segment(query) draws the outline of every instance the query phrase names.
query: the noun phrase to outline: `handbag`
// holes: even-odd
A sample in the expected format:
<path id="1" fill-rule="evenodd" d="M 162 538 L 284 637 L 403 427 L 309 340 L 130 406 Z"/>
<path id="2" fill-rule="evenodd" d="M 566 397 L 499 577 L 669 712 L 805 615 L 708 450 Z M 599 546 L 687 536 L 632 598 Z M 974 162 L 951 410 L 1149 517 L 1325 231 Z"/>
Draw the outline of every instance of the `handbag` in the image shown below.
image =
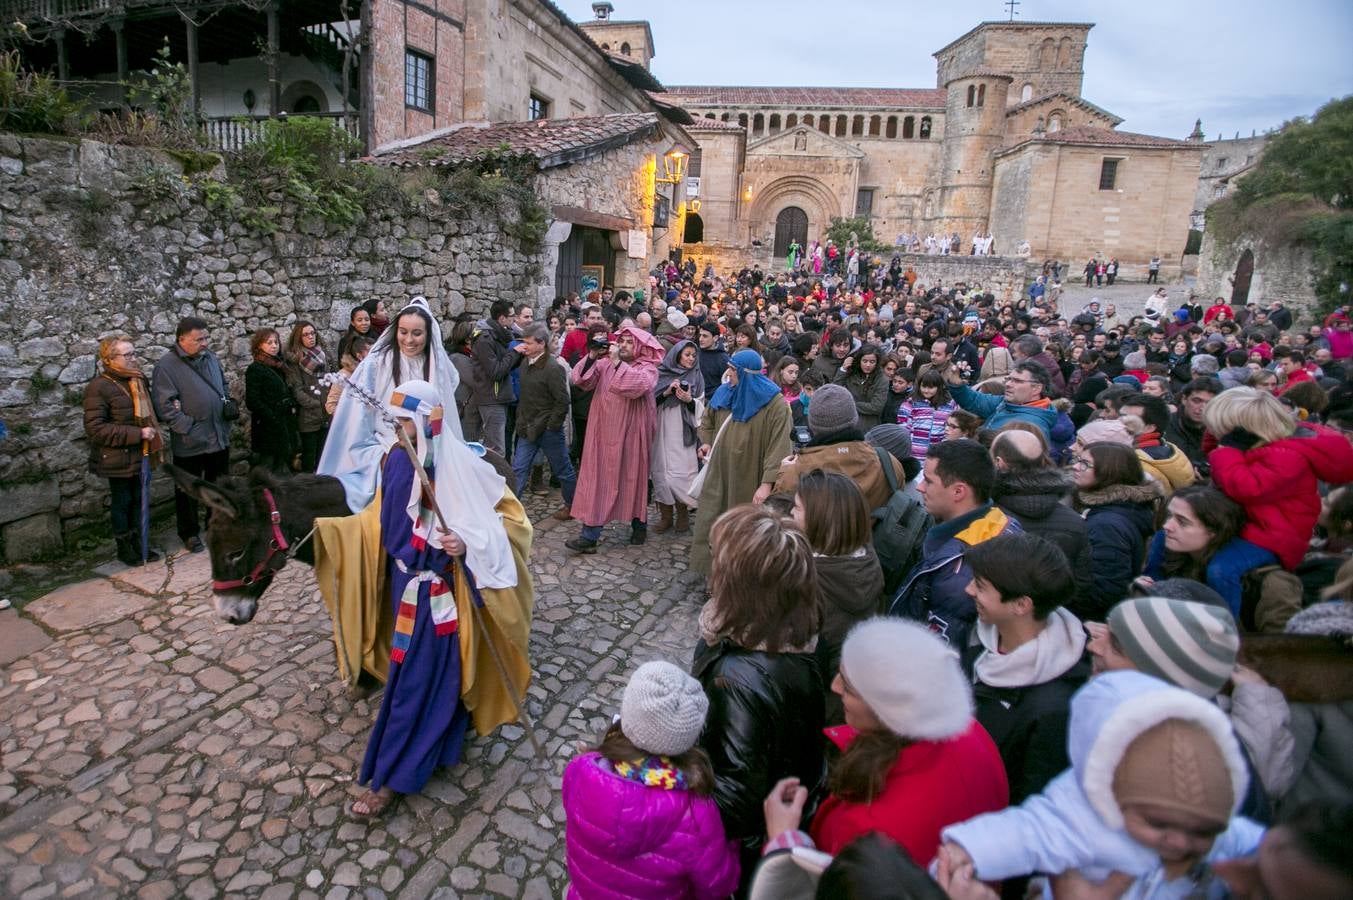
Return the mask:
<path id="1" fill-rule="evenodd" d="M 729 416 L 720 427 L 711 446 L 705 463 L 693 478 L 686 493 L 693 499 L 699 499 L 708 472 L 710 468 L 709 461 L 712 457 L 721 437 L 728 425 L 732 420 L 731 411 Z"/>
<path id="2" fill-rule="evenodd" d="M 240 419 L 241 411 L 238 403 L 227 394 L 222 393 L 221 398 L 222 402 L 221 415 L 223 421 L 230 422 Z M 213 393 L 216 393 L 216 387 L 191 365 L 185 362 L 185 367 L 205 383 Z"/>

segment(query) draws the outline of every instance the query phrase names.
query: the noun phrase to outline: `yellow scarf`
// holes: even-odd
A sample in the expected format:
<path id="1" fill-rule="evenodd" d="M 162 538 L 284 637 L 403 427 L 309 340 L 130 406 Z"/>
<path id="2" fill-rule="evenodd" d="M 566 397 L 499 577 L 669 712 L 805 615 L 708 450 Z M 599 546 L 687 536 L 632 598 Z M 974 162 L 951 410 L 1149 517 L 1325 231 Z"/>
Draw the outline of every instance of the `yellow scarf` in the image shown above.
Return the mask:
<path id="1" fill-rule="evenodd" d="M 110 380 L 124 389 L 132 398 L 135 424 L 143 428 L 148 426 L 155 429 L 155 436 L 149 441 L 142 440 L 142 453 L 151 456 L 151 467 L 158 466 L 162 459 L 164 446 L 159 423 L 155 414 L 144 375 L 138 366 L 125 366 L 120 363 L 108 362 L 105 366 L 105 376 L 112 376 Z"/>

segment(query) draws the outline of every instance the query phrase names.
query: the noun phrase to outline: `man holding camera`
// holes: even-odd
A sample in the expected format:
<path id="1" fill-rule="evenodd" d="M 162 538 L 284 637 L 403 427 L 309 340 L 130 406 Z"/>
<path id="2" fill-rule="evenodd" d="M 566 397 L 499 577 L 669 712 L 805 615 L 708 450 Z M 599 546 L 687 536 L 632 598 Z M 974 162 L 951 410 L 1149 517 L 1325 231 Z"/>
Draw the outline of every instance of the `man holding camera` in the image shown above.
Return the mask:
<path id="1" fill-rule="evenodd" d="M 644 544 L 647 532 L 647 495 L 651 447 L 656 425 L 656 407 L 653 393 L 664 352 L 656 338 L 633 325 L 620 328 L 613 343 L 602 333 L 594 334 L 588 342 L 588 354 L 575 365 L 571 375 L 574 386 L 594 392 L 575 495 L 570 513 L 584 525 L 579 536 L 564 545 L 576 553 L 594 554 L 604 526 L 611 521 L 630 519 L 632 527 L 630 544 Z"/>

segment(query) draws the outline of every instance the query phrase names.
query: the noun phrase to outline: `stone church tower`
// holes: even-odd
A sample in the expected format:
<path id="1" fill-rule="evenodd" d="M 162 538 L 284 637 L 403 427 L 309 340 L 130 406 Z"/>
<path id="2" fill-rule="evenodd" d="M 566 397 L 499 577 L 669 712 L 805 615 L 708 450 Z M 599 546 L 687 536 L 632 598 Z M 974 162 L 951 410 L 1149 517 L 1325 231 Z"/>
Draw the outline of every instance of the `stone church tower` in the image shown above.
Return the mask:
<path id="1" fill-rule="evenodd" d="M 927 218 L 935 231 L 942 233 L 957 232 L 966 243 L 973 234 L 986 231 L 990 211 L 995 153 L 1001 148 L 1005 135 L 1007 98 L 1012 76 L 981 66 L 945 83 L 946 100 L 938 195 Z"/>

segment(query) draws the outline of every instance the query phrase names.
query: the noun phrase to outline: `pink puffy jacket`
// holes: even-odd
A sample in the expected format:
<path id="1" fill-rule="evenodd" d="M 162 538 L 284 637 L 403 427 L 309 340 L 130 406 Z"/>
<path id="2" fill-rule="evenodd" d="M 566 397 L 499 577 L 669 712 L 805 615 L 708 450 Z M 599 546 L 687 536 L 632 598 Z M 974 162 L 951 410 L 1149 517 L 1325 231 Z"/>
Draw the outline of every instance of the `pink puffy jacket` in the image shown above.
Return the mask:
<path id="1" fill-rule="evenodd" d="M 576 900 L 702 900 L 726 897 L 737 888 L 739 877 L 739 859 L 736 844 L 727 840 L 713 797 L 698 797 L 682 790 L 666 790 L 642 785 L 615 774 L 595 751 L 573 758 L 563 776 L 562 795 L 566 821 L 567 862 L 571 881 L 568 896 Z"/>

